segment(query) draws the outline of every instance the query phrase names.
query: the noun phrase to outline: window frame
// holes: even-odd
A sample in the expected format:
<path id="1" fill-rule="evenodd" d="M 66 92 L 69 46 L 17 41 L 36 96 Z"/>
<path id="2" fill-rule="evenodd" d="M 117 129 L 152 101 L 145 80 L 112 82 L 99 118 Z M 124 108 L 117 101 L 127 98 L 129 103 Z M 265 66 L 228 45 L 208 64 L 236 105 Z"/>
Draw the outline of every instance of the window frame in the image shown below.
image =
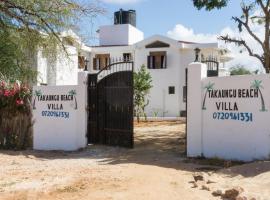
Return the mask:
<path id="1" fill-rule="evenodd" d="M 147 59 L 147 68 L 150 69 L 167 69 L 167 51 L 150 51 L 148 56 Z"/>
<path id="2" fill-rule="evenodd" d="M 168 94 L 170 95 L 174 95 L 175 93 L 175 86 L 168 86 Z"/>
<path id="3" fill-rule="evenodd" d="M 96 54 L 94 58 L 93 59 L 93 70 L 102 70 L 107 67 L 110 63 L 110 54 Z M 102 65 L 104 64 L 105 66 Z"/>
<path id="4" fill-rule="evenodd" d="M 123 53 L 123 61 L 126 62 L 132 61 L 132 54 L 130 53 Z M 127 57 L 127 58 L 126 59 L 126 57 Z"/>

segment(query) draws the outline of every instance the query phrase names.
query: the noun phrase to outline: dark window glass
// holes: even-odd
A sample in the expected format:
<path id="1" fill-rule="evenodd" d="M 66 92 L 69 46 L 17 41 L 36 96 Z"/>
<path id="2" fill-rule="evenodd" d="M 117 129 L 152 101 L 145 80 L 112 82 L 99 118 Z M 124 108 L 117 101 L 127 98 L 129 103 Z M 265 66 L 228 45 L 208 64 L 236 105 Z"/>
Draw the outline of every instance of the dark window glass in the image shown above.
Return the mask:
<path id="1" fill-rule="evenodd" d="M 123 53 L 123 61 L 131 61 L 132 59 L 131 53 Z"/>
<path id="2" fill-rule="evenodd" d="M 175 87 L 173 86 L 169 86 L 169 94 L 175 94 Z"/>

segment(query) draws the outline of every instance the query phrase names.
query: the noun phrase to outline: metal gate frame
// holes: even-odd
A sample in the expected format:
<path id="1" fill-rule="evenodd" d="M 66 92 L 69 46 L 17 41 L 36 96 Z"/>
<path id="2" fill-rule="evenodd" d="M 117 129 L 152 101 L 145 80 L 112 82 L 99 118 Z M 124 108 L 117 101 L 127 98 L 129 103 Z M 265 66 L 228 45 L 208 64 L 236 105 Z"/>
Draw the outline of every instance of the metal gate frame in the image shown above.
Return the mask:
<path id="1" fill-rule="evenodd" d="M 88 131 L 87 135 L 88 139 L 88 143 L 127 147 L 132 148 L 134 144 L 133 125 L 133 80 L 134 62 L 130 61 L 123 61 L 110 64 L 96 74 L 88 74 Z M 116 102 L 121 102 L 119 91 L 126 91 L 121 93 L 121 97 L 127 97 L 127 105 L 122 100 L 121 108 L 122 114 L 113 115 L 111 108 L 116 110 L 117 113 L 117 105 L 112 105 L 113 100 L 115 104 L 115 96 L 120 100 Z M 110 86 L 106 87 L 107 81 L 115 85 L 111 87 Z M 114 122 L 119 122 L 115 124 L 108 123 L 107 119 Z M 119 85 L 124 83 L 127 85 L 121 86 Z M 122 118 L 127 116 L 127 119 Z M 116 91 L 116 95 L 114 91 Z"/>

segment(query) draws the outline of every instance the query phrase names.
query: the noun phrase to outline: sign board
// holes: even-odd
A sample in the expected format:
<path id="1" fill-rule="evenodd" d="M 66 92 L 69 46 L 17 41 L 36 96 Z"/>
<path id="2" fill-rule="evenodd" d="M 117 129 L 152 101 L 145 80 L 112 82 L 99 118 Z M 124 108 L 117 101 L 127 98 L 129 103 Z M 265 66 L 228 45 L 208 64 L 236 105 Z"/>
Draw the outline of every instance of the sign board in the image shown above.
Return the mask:
<path id="1" fill-rule="evenodd" d="M 270 153 L 270 114 L 268 110 L 270 110 L 270 77 L 261 75 L 262 76 L 248 76 L 216 78 L 208 78 L 202 82 L 203 87 L 202 94 L 202 111 L 203 121 L 202 138 L 203 142 L 204 154 L 211 157 L 221 157 L 231 159 L 240 159 L 249 160 L 253 158 L 263 158 Z"/>
<path id="2" fill-rule="evenodd" d="M 188 98 L 187 143 L 188 156 L 204 156 L 210 158 L 216 158 L 248 161 L 262 159 L 270 159 L 270 154 L 270 75 L 260 75 L 231 76 L 223 77 L 206 77 L 205 72 L 206 66 L 199 63 L 194 63 L 189 66 Z"/>
<path id="3" fill-rule="evenodd" d="M 50 94 L 49 91 L 45 91 L 44 88 L 40 88 L 35 90 L 34 91 L 33 110 L 39 109 L 40 117 L 45 118 L 60 118 L 68 120 L 73 117 L 71 115 L 75 113 L 74 110 L 77 110 L 78 106 L 77 104 L 76 93 L 76 89 L 74 88 L 68 88 L 72 90 L 64 90 L 61 87 L 62 91 L 52 91 L 52 89 Z"/>
<path id="4" fill-rule="evenodd" d="M 85 137 L 85 133 L 86 131 L 84 126 L 80 126 L 81 122 L 85 121 L 85 99 L 81 95 L 79 86 L 42 86 L 38 87 L 33 87 L 33 96 L 32 101 L 34 121 L 34 149 L 43 150 L 76 150 L 82 146 L 77 142 L 81 139 L 79 137 Z"/>

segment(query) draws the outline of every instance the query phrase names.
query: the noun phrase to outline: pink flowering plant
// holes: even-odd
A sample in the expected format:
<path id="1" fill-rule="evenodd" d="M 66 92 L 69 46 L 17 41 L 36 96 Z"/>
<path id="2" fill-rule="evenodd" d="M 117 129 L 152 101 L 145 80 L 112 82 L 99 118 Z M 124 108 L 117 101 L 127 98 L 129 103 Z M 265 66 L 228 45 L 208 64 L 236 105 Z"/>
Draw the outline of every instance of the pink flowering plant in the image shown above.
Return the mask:
<path id="1" fill-rule="evenodd" d="M 22 84 L 18 81 L 14 82 L 5 81 L 0 79 L 0 149 L 24 149 L 30 146 L 32 142 L 32 115 L 30 99 L 31 99 L 31 90 L 27 86 Z"/>
<path id="2" fill-rule="evenodd" d="M 31 92 L 29 88 L 25 85 L 21 85 L 18 81 L 13 83 L 6 82 L 2 80 L 0 83 L 0 111 L 4 111 L 5 110 L 10 112 L 10 114 L 14 114 L 18 112 L 22 113 L 26 113 L 29 112 L 29 101 L 31 96 Z"/>

